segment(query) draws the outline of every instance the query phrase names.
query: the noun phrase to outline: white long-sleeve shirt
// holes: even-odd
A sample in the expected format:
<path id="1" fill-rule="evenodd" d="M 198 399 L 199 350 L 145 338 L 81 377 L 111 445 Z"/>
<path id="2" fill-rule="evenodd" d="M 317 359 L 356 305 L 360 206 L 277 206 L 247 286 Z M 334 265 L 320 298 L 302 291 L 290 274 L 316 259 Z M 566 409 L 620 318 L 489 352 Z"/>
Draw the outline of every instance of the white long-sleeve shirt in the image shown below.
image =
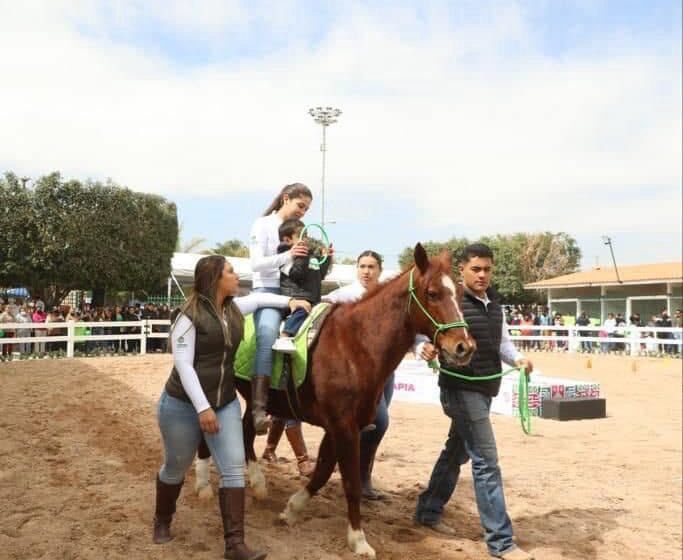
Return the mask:
<path id="1" fill-rule="evenodd" d="M 202 388 L 194 366 L 196 335 L 196 330 L 189 317 L 182 312 L 176 320 L 171 330 L 171 335 L 174 365 L 179 375 L 182 386 L 198 414 L 211 407 Z M 246 296 L 234 298 L 235 303 L 243 315 L 249 314 L 261 307 L 287 308 L 290 298 L 279 294 L 261 293 L 252 293 Z"/>
<path id="2" fill-rule="evenodd" d="M 253 224 L 250 235 L 250 263 L 252 271 L 252 288 L 280 288 L 280 268 L 291 263 L 293 259 L 289 251 L 278 254 L 277 249 L 280 242 L 278 230 L 283 221 L 277 214 L 273 213 L 259 218 Z"/>
<path id="3" fill-rule="evenodd" d="M 503 317 L 502 326 L 500 350 L 499 349 L 501 359 L 504 363 L 512 365 L 517 360 L 525 357 L 518 351 L 511 339 L 508 330 L 507 325 Z M 431 342 L 428 338 L 418 334 L 420 341 L 416 346 L 416 353 L 419 358 L 425 342 Z M 487 310 L 491 300 L 485 295 L 483 299 L 473 294 L 471 295 L 483 303 Z"/>
<path id="4" fill-rule="evenodd" d="M 344 303 L 356 301 L 362 297 L 366 290 L 359 281 L 353 283 L 339 288 L 323 296 L 321 301 L 333 303 Z"/>

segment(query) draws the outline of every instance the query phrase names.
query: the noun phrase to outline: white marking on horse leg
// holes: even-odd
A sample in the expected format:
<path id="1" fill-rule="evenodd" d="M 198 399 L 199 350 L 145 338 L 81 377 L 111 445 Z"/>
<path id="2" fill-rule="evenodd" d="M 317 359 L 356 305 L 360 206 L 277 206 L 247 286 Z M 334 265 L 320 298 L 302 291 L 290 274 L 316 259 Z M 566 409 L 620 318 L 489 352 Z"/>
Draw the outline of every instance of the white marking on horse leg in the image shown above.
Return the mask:
<path id="1" fill-rule="evenodd" d="M 311 499 L 311 495 L 308 491 L 306 487 L 304 487 L 290 497 L 288 501 L 285 510 L 280 514 L 279 518 L 291 526 L 297 522 L 299 514 Z"/>
<path id="2" fill-rule="evenodd" d="M 258 500 L 262 500 L 267 497 L 268 493 L 265 477 L 258 462 L 254 461 L 248 461 L 247 466 L 247 473 L 249 484 L 254 494 L 254 497 Z"/>
<path id="3" fill-rule="evenodd" d="M 354 530 L 349 524 L 347 534 L 347 542 L 349 547 L 354 554 L 363 555 L 372 559 L 376 558 L 376 551 L 368 544 L 362 529 Z"/>
<path id="4" fill-rule="evenodd" d="M 196 477 L 195 484 L 195 491 L 201 499 L 210 499 L 214 495 L 209 480 L 209 466 L 210 458 L 203 459 L 197 458 L 195 465 L 195 473 Z"/>

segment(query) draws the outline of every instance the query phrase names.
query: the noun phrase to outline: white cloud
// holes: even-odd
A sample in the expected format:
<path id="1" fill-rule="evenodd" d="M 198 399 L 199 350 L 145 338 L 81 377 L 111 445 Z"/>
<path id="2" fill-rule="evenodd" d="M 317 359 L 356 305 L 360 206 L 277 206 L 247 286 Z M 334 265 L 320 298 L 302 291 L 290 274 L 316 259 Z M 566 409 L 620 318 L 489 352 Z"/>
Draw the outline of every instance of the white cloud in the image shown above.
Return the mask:
<path id="1" fill-rule="evenodd" d="M 680 232 L 681 138 L 681 88 L 680 45 L 635 45 L 620 37 L 605 37 L 601 43 L 556 59 L 544 55 L 516 4 L 506 4 L 489 19 L 452 27 L 438 5 L 425 13 L 422 24 L 414 23 L 412 11 L 388 6 L 373 12 L 358 4 L 340 14 L 327 34 L 312 48 L 302 35 L 315 25 L 312 16 L 296 27 L 303 10 L 294 2 L 276 11 L 255 11 L 238 2 L 207 2 L 189 11 L 187 2 L 121 3 L 104 15 L 100 4 L 76 2 L 59 5 L 14 3 L 4 8 L 0 28 L 0 73 L 3 77 L 0 136 L 0 167 L 35 176 L 59 168 L 67 176 L 111 177 L 136 189 L 167 193 L 219 193 L 281 185 L 294 179 L 319 185 L 319 128 L 307 117 L 309 105 L 337 104 L 345 113 L 329 131 L 328 180 L 331 188 L 365 188 L 414 199 L 425 220 L 439 226 L 456 222 L 476 231 L 484 213 L 488 232 L 524 229 L 604 230 L 630 224 L 633 228 L 664 227 Z M 194 36 L 219 50 L 230 44 L 230 34 L 259 25 L 288 40 L 287 46 L 254 58 L 224 57 L 203 66 L 185 66 L 162 55 L 160 48 L 144 49 L 115 39 L 140 30 L 140 22 L 152 23 L 186 41 Z M 665 187 L 657 200 L 632 195 L 634 188 Z M 594 207 L 596 192 L 610 207 Z"/>

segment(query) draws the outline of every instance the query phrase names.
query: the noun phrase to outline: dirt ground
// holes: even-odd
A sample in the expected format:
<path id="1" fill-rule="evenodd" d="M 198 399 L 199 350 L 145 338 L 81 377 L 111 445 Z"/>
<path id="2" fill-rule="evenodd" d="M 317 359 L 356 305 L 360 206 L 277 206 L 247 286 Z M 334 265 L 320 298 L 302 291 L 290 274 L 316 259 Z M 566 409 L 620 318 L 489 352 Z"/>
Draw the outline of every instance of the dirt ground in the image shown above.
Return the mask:
<path id="1" fill-rule="evenodd" d="M 175 541 L 160 547 L 150 541 L 154 478 L 160 463 L 160 440 L 155 417 L 155 403 L 169 370 L 169 355 L 141 357 L 46 360 L 0 364 L 0 559 L 206 560 L 222 558 L 222 532 L 216 500 L 202 501 L 192 491 L 194 475 L 189 473 L 173 526 Z M 682 550 L 682 497 L 681 362 L 676 360 L 594 356 L 589 370 L 585 357 L 544 354 L 531 355 L 546 375 L 597 380 L 607 401 L 608 419 L 565 422 L 534 419 L 531 437 L 524 435 L 516 418 L 493 416 L 509 509 L 519 544 L 535 553 L 537 560 L 596 559 L 680 559 Z M 438 406 L 392 403 L 391 424 L 375 465 L 376 485 L 389 493 L 389 502 L 363 505 L 364 528 L 369 541 L 381 559 L 403 560 L 434 559 L 481 560 L 488 558 L 476 512 L 469 468 L 465 470 L 444 519 L 458 528 L 458 538 L 447 538 L 414 526 L 411 519 L 416 499 L 443 443 L 449 425 Z M 271 495 L 262 503 L 247 497 L 247 539 L 252 545 L 267 548 L 271 560 L 348 560 L 355 557 L 346 548 L 345 502 L 337 473 L 309 505 L 302 523 L 290 529 L 276 520 L 288 497 L 301 486 L 288 444 L 283 440 L 278 452 L 290 461 L 265 467 Z M 321 436 L 320 429 L 305 426 L 306 439 L 314 453 Z M 261 452 L 265 438 L 258 438 L 256 451 Z"/>

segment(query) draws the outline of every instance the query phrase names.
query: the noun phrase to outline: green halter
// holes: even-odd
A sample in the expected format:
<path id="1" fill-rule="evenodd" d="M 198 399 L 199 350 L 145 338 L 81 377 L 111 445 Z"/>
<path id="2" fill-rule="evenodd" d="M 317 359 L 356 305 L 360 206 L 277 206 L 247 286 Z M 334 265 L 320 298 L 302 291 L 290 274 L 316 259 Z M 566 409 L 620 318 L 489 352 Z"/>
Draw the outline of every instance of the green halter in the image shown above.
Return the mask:
<path id="1" fill-rule="evenodd" d="M 429 313 L 416 296 L 414 283 L 413 280 L 414 267 L 410 270 L 408 293 L 409 291 L 408 310 L 413 299 L 425 315 L 432 323 L 435 326 L 436 330 L 434 334 L 432 343 L 436 346 L 436 339 L 439 334 L 450 329 L 459 327 L 468 328 L 467 324 L 464 320 L 446 324 L 438 323 Z"/>

